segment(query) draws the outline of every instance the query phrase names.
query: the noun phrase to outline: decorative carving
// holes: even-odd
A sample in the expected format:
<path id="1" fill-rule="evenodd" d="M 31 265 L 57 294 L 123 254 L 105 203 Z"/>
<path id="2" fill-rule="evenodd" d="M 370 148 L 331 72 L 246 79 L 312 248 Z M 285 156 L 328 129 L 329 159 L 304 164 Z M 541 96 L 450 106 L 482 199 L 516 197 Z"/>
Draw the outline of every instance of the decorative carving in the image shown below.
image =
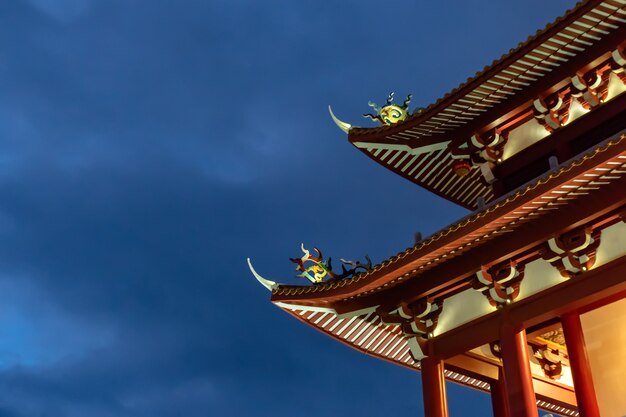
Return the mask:
<path id="1" fill-rule="evenodd" d="M 508 133 L 502 133 L 496 129 L 491 129 L 490 131 L 480 134 L 477 133 L 472 136 L 465 147 L 461 148 L 449 148 L 453 159 L 452 166 L 453 171 L 459 176 L 462 177 L 470 173 L 472 168 L 479 167 L 485 181 L 489 184 L 493 183 L 495 180 L 492 170 L 496 163 L 501 162 L 504 148 L 508 140 Z"/>
<path id="2" fill-rule="evenodd" d="M 542 340 L 565 347 L 566 346 L 565 341 L 564 334 L 562 328 L 560 328 L 553 330 L 549 331 L 539 336 L 539 340 Z"/>
<path id="3" fill-rule="evenodd" d="M 538 346 L 531 343 L 531 347 L 533 352 L 533 357 L 541 367 L 542 371 L 544 372 L 545 376 L 551 379 L 559 379 L 562 374 L 562 363 L 558 349 L 552 349 L 547 346 Z"/>
<path id="4" fill-rule="evenodd" d="M 600 243 L 600 230 L 592 231 L 591 228 L 579 228 L 568 232 L 560 236 L 553 237 L 545 244 L 541 251 L 542 258 L 558 269 L 560 273 L 563 277 L 568 279 L 586 271 L 592 267 L 595 263 L 596 251 Z"/>
<path id="5" fill-rule="evenodd" d="M 489 342 L 489 347 L 490 351 L 495 358 L 501 359 L 502 357 L 502 350 L 499 341 L 495 341 L 490 343 Z"/>
<path id="6" fill-rule="evenodd" d="M 488 132 L 481 134 L 475 134 L 470 138 L 471 145 L 480 156 L 485 160 L 491 162 L 500 162 L 503 154 L 504 147 L 508 140 L 508 133 L 502 133 L 495 129 L 493 129 Z"/>
<path id="7" fill-rule="evenodd" d="M 403 302 L 396 308 L 392 310 L 385 309 L 382 306 L 377 309 L 377 313 L 385 324 L 389 324 L 398 325 L 406 336 L 416 336 L 424 338 L 430 338 L 437 325 L 439 316 L 443 308 L 443 301 L 433 302 L 427 299 L 423 299 L 408 304 Z"/>
<path id="8" fill-rule="evenodd" d="M 571 78 L 572 88 L 572 94 L 585 109 L 589 110 L 603 103 L 608 94 L 608 83 L 610 72 L 606 71 L 600 74 L 597 70 L 594 69 L 582 75 L 576 75 Z"/>
<path id="9" fill-rule="evenodd" d="M 302 243 L 300 248 L 304 254 L 301 258 L 290 258 L 290 261 L 296 264 L 296 271 L 300 272 L 297 277 L 305 278 L 314 284 L 320 283 L 327 279 L 327 281 L 337 280 L 347 278 L 352 276 L 361 270 L 366 271 L 371 270 L 372 266 L 371 260 L 367 255 L 365 256 L 367 263 L 364 263 L 340 259 L 342 266 L 342 271 L 339 275 L 332 270 L 331 257 L 326 261 L 323 260 L 323 256 L 321 252 L 318 248 L 313 248 L 318 256 L 311 255 L 310 251 L 306 249 Z"/>
<path id="10" fill-rule="evenodd" d="M 562 126 L 566 123 L 569 117 L 569 109 L 571 102 L 571 95 L 567 89 L 565 91 L 552 94 L 545 97 L 540 97 L 533 102 L 534 110 L 534 115 L 538 122 L 550 133 Z"/>
<path id="11" fill-rule="evenodd" d="M 379 122 L 382 125 L 392 125 L 404 121 L 408 116 L 408 108 L 412 95 L 409 94 L 402 105 L 392 104 L 394 94 L 392 91 L 387 98 L 386 105 L 381 108 L 371 101 L 367 104 L 376 111 L 376 114 L 364 114 L 363 116 Z"/>
<path id="12" fill-rule="evenodd" d="M 471 171 L 472 167 L 468 159 L 456 159 L 452 164 L 452 168 L 455 174 L 460 177 L 464 177 L 468 175 Z"/>
<path id="13" fill-rule="evenodd" d="M 476 273 L 476 277 L 472 283 L 473 288 L 479 291 L 485 295 L 491 305 L 499 307 L 512 302 L 516 299 L 519 294 L 520 286 L 524 276 L 524 265 L 518 265 L 513 261 L 489 267 L 482 266 L 480 270 Z"/>

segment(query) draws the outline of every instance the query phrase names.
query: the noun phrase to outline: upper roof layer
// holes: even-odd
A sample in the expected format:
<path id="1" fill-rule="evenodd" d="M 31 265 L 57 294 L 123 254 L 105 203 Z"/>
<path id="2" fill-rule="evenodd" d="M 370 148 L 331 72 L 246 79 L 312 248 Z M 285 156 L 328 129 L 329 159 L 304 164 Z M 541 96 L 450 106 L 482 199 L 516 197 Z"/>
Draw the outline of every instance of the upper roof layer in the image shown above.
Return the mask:
<path id="1" fill-rule="evenodd" d="M 472 169 L 468 176 L 460 177 L 450 168 L 454 161 L 452 148 L 464 148 L 473 135 L 500 126 L 502 122 L 531 109 L 533 100 L 557 90 L 570 82 L 570 78 L 584 68 L 610 58 L 611 51 L 626 40 L 626 0 L 590 0 L 579 3 L 564 15 L 533 36 L 424 110 L 414 114 L 405 121 L 389 126 L 370 128 L 352 127 L 349 132 L 349 141 L 374 160 L 411 181 L 466 208 L 476 209 L 478 197 L 483 197 L 487 203 L 495 197 L 492 188 L 484 179 L 480 169 Z"/>

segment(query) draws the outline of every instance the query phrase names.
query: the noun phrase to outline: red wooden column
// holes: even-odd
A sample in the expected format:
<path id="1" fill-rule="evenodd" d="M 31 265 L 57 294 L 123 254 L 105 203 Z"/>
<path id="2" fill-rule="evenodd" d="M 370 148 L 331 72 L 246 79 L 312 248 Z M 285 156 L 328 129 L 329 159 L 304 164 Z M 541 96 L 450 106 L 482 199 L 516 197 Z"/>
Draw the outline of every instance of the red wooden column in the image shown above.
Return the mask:
<path id="1" fill-rule="evenodd" d="M 509 322 L 505 317 L 501 326 L 500 333 L 500 344 L 505 380 L 505 387 L 508 399 L 508 404 L 511 417 L 538 417 L 538 412 L 530 368 L 526 336 L 524 328 L 520 325 L 515 325 Z"/>
<path id="2" fill-rule="evenodd" d="M 508 406 L 506 390 L 506 383 L 504 377 L 504 372 L 501 366 L 498 369 L 498 380 L 491 382 L 491 397 L 493 413 L 493 417 L 510 417 L 510 412 Z"/>
<path id="3" fill-rule="evenodd" d="M 600 415 L 587 354 L 580 318 L 577 313 L 569 313 L 561 316 L 561 321 L 565 339 L 574 385 L 576 398 L 578 405 L 579 412 L 581 417 L 600 417 Z"/>
<path id="4" fill-rule="evenodd" d="M 427 357 L 421 360 L 421 367 L 423 394 L 425 417 L 448 417 L 448 412 L 446 396 L 444 368 L 443 361 L 432 357 Z"/>

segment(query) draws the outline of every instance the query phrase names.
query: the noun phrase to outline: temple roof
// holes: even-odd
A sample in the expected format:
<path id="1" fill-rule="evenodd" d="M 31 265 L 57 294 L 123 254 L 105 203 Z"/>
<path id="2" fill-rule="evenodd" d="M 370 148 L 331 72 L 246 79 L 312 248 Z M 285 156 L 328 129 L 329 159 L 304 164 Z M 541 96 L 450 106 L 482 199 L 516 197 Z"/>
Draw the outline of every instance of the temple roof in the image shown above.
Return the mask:
<path id="1" fill-rule="evenodd" d="M 451 166 L 471 143 L 471 136 L 484 133 L 491 129 L 506 130 L 504 124 L 529 112 L 531 119 L 533 101 L 569 85 L 571 77 L 610 58 L 612 49 L 625 40 L 626 0 L 613 0 L 603 1 L 591 0 L 578 3 L 573 9 L 529 38 L 436 102 L 425 109 L 410 116 L 404 122 L 372 128 L 352 127 L 349 131 L 349 141 L 369 157 L 403 177 L 461 206 L 472 209 L 477 207 L 477 198 L 482 197 L 486 203 L 495 198 L 494 190 L 476 164 L 467 176 L 457 176 Z"/>
<path id="2" fill-rule="evenodd" d="M 613 232 L 623 235 L 626 213 L 626 132 L 623 117 L 626 100 L 626 0 L 588 0 L 580 4 L 430 106 L 397 123 L 375 128 L 355 128 L 331 115 L 341 129 L 348 132 L 349 141 L 369 157 L 407 179 L 475 212 L 378 264 L 344 261 L 343 273 L 333 273 L 329 258 L 326 264 L 319 249 L 315 256 L 303 247 L 304 257 L 290 259 L 305 273 L 304 262 L 313 261 L 319 276 L 307 277 L 316 284 L 308 286 L 283 285 L 260 277 L 248 259 L 252 273 L 272 294 L 272 302 L 302 322 L 363 353 L 410 369 L 420 369 L 421 358 L 436 354 L 446 360 L 445 378 L 481 390 L 490 390 L 489 381 L 497 380 L 498 360 L 477 359 L 477 351 L 497 339 L 499 308 L 504 308 L 523 322 L 532 313 L 532 323 L 543 347 L 546 343 L 545 318 L 536 312 L 553 315 L 564 304 L 594 296 L 597 289 L 619 279 L 607 250 L 601 247 L 604 258 L 591 270 L 601 240 L 609 243 Z M 562 272 L 556 266 L 548 286 L 545 274 L 530 274 L 525 295 L 518 297 L 525 268 L 553 268 L 552 262 L 560 262 L 562 250 L 554 260 L 545 257 L 547 249 L 559 251 L 562 236 L 573 233 L 578 250 L 590 247 L 586 262 L 573 272 L 582 276 L 561 284 Z M 534 377 L 535 383 L 548 385 L 536 392 L 538 407 L 564 415 L 578 416 L 571 386 L 554 390 L 553 381 Z M 505 155 L 504 146 L 520 140 L 519 129 L 532 123 L 542 134 Z M 559 297 L 555 299 L 548 289 L 559 285 Z M 491 277 L 494 284 L 489 288 L 485 276 Z M 599 281 L 596 276 L 610 277 L 609 281 Z M 557 105 L 547 104 L 555 96 Z M 348 272 L 344 264 L 354 265 Z"/>

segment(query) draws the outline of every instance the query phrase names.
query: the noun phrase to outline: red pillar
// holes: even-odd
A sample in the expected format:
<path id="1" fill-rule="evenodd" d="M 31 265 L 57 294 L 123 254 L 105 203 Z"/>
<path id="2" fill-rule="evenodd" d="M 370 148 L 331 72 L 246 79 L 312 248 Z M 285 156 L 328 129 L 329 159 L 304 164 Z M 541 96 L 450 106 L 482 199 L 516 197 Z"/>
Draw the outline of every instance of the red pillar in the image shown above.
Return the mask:
<path id="1" fill-rule="evenodd" d="M 506 390 L 506 383 L 504 377 L 504 372 L 501 366 L 498 369 L 498 380 L 491 382 L 491 397 L 493 413 L 493 417 L 510 417 L 510 412 L 508 406 Z"/>
<path id="2" fill-rule="evenodd" d="M 511 417 L 538 417 L 538 412 L 530 368 L 526 336 L 525 331 L 522 326 L 517 326 L 510 323 L 505 318 L 500 330 L 500 342 L 502 359 L 504 371 L 506 392 L 507 393 L 509 409 Z"/>
<path id="3" fill-rule="evenodd" d="M 421 367 L 423 394 L 425 417 L 448 417 L 448 413 L 446 395 L 444 370 L 444 366 L 441 360 L 431 357 L 427 357 L 421 360 Z"/>
<path id="4" fill-rule="evenodd" d="M 589 364 L 587 352 L 585 346 L 585 342 L 579 315 L 576 313 L 569 313 L 561 316 L 561 321 L 566 343 L 578 406 L 579 412 L 581 417 L 600 417 L 598 405 Z"/>

